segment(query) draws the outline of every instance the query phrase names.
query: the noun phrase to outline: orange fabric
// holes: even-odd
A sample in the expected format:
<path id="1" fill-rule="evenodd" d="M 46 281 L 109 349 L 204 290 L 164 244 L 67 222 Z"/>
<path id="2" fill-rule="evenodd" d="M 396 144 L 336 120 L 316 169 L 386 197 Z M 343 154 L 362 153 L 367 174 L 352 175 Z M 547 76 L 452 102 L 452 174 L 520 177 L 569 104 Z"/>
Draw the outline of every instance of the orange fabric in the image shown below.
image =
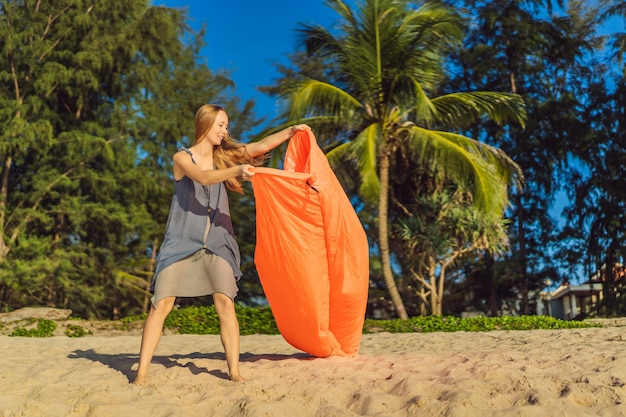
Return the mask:
<path id="1" fill-rule="evenodd" d="M 281 334 L 292 346 L 318 357 L 357 355 L 360 344 L 367 300 L 369 276 L 369 250 L 365 232 L 350 202 L 311 132 L 301 131 L 291 138 L 286 152 L 284 170 L 256 167 L 252 182 L 256 204 L 257 239 L 255 253 L 255 264 L 265 293 Z"/>

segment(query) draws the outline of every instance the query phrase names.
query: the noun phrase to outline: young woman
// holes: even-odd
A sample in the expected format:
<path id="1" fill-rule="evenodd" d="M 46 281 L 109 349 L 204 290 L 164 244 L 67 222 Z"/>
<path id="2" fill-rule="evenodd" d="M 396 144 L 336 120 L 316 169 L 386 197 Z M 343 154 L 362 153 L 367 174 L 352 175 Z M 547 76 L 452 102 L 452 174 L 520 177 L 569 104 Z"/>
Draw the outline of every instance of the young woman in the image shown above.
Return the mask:
<path id="1" fill-rule="evenodd" d="M 166 227 L 165 236 L 159 251 L 155 272 L 151 287 L 152 297 L 150 310 L 144 326 L 140 351 L 139 364 L 134 384 L 145 385 L 149 366 L 161 337 L 164 322 L 174 305 L 176 297 L 191 297 L 211 295 L 220 321 L 220 336 L 225 352 L 230 380 L 243 381 L 239 368 L 240 342 L 239 326 L 235 311 L 234 299 L 238 291 L 237 282 L 241 278 L 239 248 L 235 238 L 230 216 L 226 189 L 242 193 L 241 183 L 254 175 L 253 166 L 258 165 L 264 160 L 267 153 L 290 138 L 299 130 L 311 130 L 307 125 L 292 126 L 254 143 L 242 144 L 233 140 L 228 134 L 228 116 L 223 107 L 208 103 L 198 110 L 195 117 L 195 142 L 189 149 L 181 148 L 173 157 L 174 194 Z"/>

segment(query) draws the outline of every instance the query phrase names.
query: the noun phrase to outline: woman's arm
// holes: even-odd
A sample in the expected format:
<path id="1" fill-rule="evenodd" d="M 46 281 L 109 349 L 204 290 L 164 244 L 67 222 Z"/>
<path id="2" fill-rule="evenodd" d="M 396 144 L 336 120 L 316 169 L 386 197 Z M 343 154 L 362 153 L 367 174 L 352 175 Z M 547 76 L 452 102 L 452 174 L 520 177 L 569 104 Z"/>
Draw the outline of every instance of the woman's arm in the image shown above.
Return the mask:
<path id="1" fill-rule="evenodd" d="M 243 180 L 249 180 L 255 173 L 251 171 L 252 165 L 245 164 L 238 165 L 223 169 L 201 170 L 197 165 L 193 163 L 191 156 L 184 152 L 178 152 L 173 156 L 174 164 L 174 178 L 177 182 L 186 175 L 191 179 L 203 185 L 209 185 L 219 183 L 234 177 L 242 177 Z"/>
<path id="2" fill-rule="evenodd" d="M 278 132 L 268 136 L 259 141 L 245 144 L 245 149 L 253 158 L 267 153 L 289 139 L 299 131 L 312 129 L 307 124 L 301 124 L 288 127 Z"/>

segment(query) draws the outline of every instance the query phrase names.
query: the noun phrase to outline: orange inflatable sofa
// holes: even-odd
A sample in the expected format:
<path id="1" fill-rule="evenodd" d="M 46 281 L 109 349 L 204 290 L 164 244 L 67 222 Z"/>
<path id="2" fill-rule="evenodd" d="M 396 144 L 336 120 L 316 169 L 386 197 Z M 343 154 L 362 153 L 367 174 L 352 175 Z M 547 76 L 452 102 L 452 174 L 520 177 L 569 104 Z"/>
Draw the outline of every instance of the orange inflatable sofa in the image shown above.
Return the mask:
<path id="1" fill-rule="evenodd" d="M 294 347 L 317 357 L 340 356 L 353 356 L 358 353 L 365 316 L 369 279 L 369 248 L 366 235 L 354 209 L 311 131 L 300 131 L 289 140 L 283 169 L 259 167 L 251 179 L 256 203 L 256 245 L 254 260 L 267 299 L 281 333 L 285 340 Z"/>

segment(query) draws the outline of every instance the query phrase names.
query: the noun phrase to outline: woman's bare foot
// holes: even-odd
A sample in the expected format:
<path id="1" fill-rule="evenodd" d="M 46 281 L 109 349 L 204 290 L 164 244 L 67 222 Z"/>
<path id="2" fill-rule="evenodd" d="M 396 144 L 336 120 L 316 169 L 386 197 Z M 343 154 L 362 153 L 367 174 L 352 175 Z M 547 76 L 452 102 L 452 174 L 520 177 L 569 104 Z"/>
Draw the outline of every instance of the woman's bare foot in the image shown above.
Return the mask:
<path id="1" fill-rule="evenodd" d="M 230 377 L 231 381 L 238 382 L 243 382 L 247 380 L 247 379 L 240 375 L 231 375 Z"/>
<path id="2" fill-rule="evenodd" d="M 146 376 L 141 376 L 137 375 L 134 381 L 132 381 L 132 384 L 142 387 L 146 385 L 147 380 Z"/>

